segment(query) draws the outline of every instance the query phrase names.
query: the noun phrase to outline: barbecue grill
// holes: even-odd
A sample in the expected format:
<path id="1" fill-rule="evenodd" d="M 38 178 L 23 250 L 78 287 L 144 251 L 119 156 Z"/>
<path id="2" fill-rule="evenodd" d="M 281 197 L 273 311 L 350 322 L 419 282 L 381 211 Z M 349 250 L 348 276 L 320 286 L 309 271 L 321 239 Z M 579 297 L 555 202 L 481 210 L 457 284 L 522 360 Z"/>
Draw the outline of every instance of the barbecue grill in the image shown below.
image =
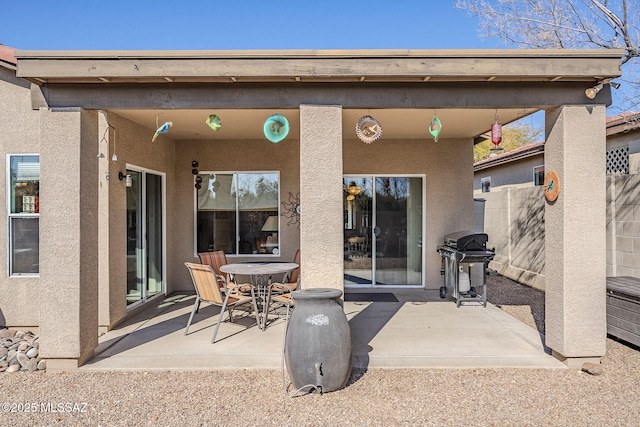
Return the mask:
<path id="1" fill-rule="evenodd" d="M 449 291 L 459 307 L 464 302 L 471 302 L 482 303 L 486 308 L 486 271 L 489 263 L 495 255 L 495 250 L 487 249 L 488 234 L 465 230 L 445 235 L 443 245 L 438 246 L 437 251 L 442 257 L 442 266 L 441 273 L 444 277 L 444 284 L 440 289 L 440 297 L 444 299 Z"/>

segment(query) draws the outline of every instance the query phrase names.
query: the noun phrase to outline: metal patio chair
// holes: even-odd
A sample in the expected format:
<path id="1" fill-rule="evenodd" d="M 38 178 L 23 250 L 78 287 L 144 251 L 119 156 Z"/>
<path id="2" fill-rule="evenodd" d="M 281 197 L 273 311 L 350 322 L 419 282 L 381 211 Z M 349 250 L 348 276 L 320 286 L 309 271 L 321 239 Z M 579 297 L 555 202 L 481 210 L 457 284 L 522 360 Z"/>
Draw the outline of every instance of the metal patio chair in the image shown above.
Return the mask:
<path id="1" fill-rule="evenodd" d="M 222 291 L 219 285 L 219 279 L 216 275 L 212 267 L 208 265 L 185 262 L 185 265 L 188 269 L 197 294 L 195 302 L 189 319 L 186 327 L 184 335 L 187 335 L 189 327 L 195 314 L 198 310 L 202 301 L 207 302 L 220 307 L 220 311 L 214 333 L 211 342 L 214 343 L 223 317 L 226 309 L 229 313 L 229 321 L 233 323 L 233 309 L 244 304 L 249 304 L 253 301 L 251 296 L 247 296 L 232 292 L 234 285 L 230 282 L 225 281 L 224 288 L 226 292 Z"/>
<path id="2" fill-rule="evenodd" d="M 226 288 L 226 284 L 233 282 L 232 277 L 220 270 L 220 267 L 228 263 L 225 253 L 221 249 L 216 251 L 197 253 L 200 259 L 202 264 L 211 266 L 213 269 L 217 279 L 219 287 L 224 290 Z M 250 285 L 246 284 L 239 284 L 234 290 L 238 293 L 246 294 L 250 293 L 251 289 Z"/>
<path id="3" fill-rule="evenodd" d="M 297 249 L 294 258 L 293 262 L 298 264 L 298 268 L 297 268 L 286 275 L 283 279 L 282 283 L 274 282 L 272 286 L 273 291 L 277 293 L 282 293 L 291 292 L 297 289 L 299 284 L 300 270 L 300 249 Z"/>

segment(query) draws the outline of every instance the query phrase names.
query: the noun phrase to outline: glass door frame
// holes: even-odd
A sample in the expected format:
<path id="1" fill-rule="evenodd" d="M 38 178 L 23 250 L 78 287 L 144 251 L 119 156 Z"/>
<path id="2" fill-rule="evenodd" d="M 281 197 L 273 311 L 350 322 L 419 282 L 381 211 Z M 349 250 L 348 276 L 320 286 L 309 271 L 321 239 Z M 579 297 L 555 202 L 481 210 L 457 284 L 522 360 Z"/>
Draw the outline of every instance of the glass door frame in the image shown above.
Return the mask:
<path id="1" fill-rule="evenodd" d="M 167 222 L 167 212 L 166 205 L 167 201 L 166 192 L 166 173 L 126 163 L 126 173 L 133 172 L 140 173 L 142 185 L 140 197 L 141 197 L 141 228 L 146 234 L 147 226 L 147 197 L 148 191 L 146 181 L 147 174 L 152 174 L 158 176 L 162 187 L 161 192 L 161 205 L 162 219 L 161 223 L 162 233 L 161 251 L 162 265 L 162 281 L 161 290 L 152 296 L 147 298 L 148 278 L 148 237 L 142 239 L 144 245 L 143 249 L 142 264 L 143 283 L 140 300 L 127 305 L 127 311 L 131 310 L 157 298 L 166 295 L 167 271 Z"/>
<path id="2" fill-rule="evenodd" d="M 390 289 L 394 288 L 399 289 L 426 289 L 426 272 L 425 247 L 424 243 L 426 234 L 426 187 L 427 181 L 426 174 L 396 174 L 374 173 L 362 173 L 360 174 L 343 174 L 343 180 L 349 181 L 355 178 L 364 178 L 372 180 L 372 208 L 370 224 L 372 234 L 377 224 L 376 201 L 377 192 L 376 189 L 376 179 L 384 177 L 393 178 L 421 178 L 422 182 L 422 207 L 422 217 L 420 222 L 422 229 L 420 246 L 421 266 L 421 277 L 419 285 L 376 285 L 376 239 L 371 239 L 372 255 L 372 276 L 371 283 L 367 284 L 356 284 L 342 284 L 347 289 L 369 288 L 374 289 Z"/>

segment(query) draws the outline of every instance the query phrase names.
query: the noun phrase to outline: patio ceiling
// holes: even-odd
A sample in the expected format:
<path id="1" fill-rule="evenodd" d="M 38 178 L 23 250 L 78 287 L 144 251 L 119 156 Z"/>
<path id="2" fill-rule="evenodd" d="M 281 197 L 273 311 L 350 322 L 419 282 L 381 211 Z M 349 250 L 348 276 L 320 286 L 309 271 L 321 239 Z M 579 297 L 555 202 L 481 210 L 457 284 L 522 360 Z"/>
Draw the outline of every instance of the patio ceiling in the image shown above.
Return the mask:
<path id="1" fill-rule="evenodd" d="M 263 123 L 271 114 L 278 113 L 286 116 L 291 126 L 290 138 L 298 138 L 300 129 L 299 124 L 299 111 L 295 109 L 245 109 L 241 110 L 223 109 L 135 110 L 113 109 L 109 111 L 129 119 L 153 131 L 160 125 L 167 121 L 172 121 L 173 125 L 168 136 L 175 140 L 187 140 L 196 139 L 219 140 L 264 139 L 263 130 Z M 497 111 L 492 109 L 343 109 L 343 138 L 356 138 L 355 127 L 358 120 L 365 115 L 370 115 L 380 122 L 383 128 L 383 139 L 433 139 L 427 130 L 435 111 L 443 126 L 440 138 L 473 138 L 489 130 Z M 500 123 L 508 123 L 538 111 L 534 109 L 518 108 L 520 109 L 499 109 L 497 113 Z M 213 133 L 204 120 L 211 114 L 217 114 L 222 121 L 222 129 Z"/>

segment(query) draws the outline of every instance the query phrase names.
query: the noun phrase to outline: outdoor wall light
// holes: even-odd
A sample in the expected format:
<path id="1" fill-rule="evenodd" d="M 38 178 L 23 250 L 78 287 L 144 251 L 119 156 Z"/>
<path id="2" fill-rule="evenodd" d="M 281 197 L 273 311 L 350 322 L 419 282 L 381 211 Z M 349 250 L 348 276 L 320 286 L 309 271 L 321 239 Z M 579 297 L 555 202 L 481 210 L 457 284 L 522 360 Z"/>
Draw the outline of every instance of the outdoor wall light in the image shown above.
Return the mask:
<path id="1" fill-rule="evenodd" d="M 585 91 L 585 95 L 590 99 L 594 99 L 598 93 L 603 87 L 603 83 L 600 83 L 595 86 L 586 89 Z"/>
<path id="2" fill-rule="evenodd" d="M 132 187 L 132 178 L 130 174 L 124 174 L 120 171 L 118 174 L 118 177 L 120 181 L 125 180 L 126 187 Z"/>

